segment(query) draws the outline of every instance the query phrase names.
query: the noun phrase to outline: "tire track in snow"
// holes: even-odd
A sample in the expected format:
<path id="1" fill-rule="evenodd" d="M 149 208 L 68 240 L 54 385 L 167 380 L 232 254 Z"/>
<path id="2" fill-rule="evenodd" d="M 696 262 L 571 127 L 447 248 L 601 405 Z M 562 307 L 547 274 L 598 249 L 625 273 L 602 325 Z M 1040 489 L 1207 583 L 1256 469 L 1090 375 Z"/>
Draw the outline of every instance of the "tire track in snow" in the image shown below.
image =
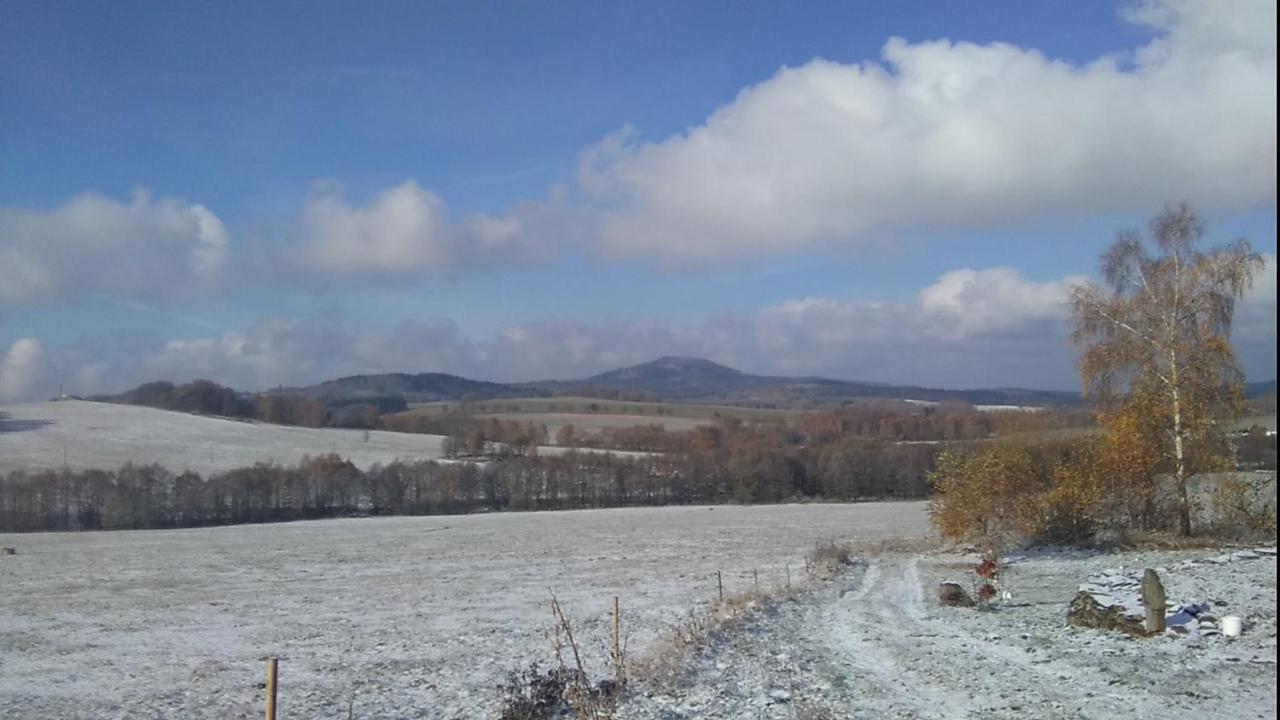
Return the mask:
<path id="1" fill-rule="evenodd" d="M 1133 717 L 1159 717 L 1167 714 L 1166 700 L 1152 694 L 1140 694 L 1110 685 L 1105 675 L 1092 671 L 1087 664 L 1061 658 L 1034 662 L 1024 649 L 969 632 L 956 618 L 940 617 L 927 609 L 920 570 L 921 556 L 872 562 L 857 593 L 849 593 L 825 609 L 820 620 L 810 629 L 826 636 L 833 655 L 864 674 L 863 681 L 871 684 L 878 711 L 914 718 L 999 717 L 1071 718 L 1112 716 L 1120 706 Z M 1209 711 L 1202 716 L 1229 718 L 1230 714 Z M 850 708 L 867 709 L 862 702 Z"/>
<path id="2" fill-rule="evenodd" d="M 846 593 L 836 602 L 820 606 L 817 620 L 803 624 L 801 631 L 821 631 L 837 665 L 857 671 L 852 681 L 859 690 L 854 705 L 847 710 L 869 711 L 882 715 L 917 718 L 940 718 L 950 716 L 942 709 L 946 704 L 947 697 L 936 688 L 920 681 L 916 674 L 886 642 L 886 623 L 891 622 L 890 611 L 882 600 L 896 594 L 902 582 L 891 574 L 881 584 L 881 562 L 871 561 L 857 591 Z M 833 666 L 829 671 L 837 675 L 843 670 Z"/>

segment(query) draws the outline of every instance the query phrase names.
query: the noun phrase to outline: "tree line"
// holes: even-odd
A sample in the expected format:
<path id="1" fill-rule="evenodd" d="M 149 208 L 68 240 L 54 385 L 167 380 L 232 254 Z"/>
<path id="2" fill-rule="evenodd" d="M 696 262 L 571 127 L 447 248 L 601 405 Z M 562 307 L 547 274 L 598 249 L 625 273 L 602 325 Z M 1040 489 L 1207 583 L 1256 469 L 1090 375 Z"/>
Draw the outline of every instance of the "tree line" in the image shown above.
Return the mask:
<path id="1" fill-rule="evenodd" d="M 734 502 L 765 503 L 798 500 L 850 501 L 874 498 L 924 497 L 937 448 L 849 439 L 812 446 L 793 444 L 777 430 L 743 427 L 720 431 L 710 440 L 679 454 L 630 456 L 571 452 L 560 455 L 511 455 L 484 462 L 397 461 L 363 470 L 334 454 L 308 458 L 295 466 L 259 464 L 205 477 L 190 471 L 176 472 L 157 465 L 128 465 L 116 470 L 16 471 L 0 478 L 0 532 L 166 528 L 366 515 L 414 515 Z"/>
<path id="2" fill-rule="evenodd" d="M 150 382 L 117 395 L 94 396 L 92 400 L 144 406 L 167 410 L 236 418 L 253 419 L 276 424 L 310 427 L 332 427 L 373 429 L 378 428 L 382 414 L 401 412 L 408 409 L 404 399 L 399 397 L 362 398 L 324 403 L 300 395 L 280 392 L 258 393 L 243 393 L 208 380 L 199 379 L 183 384 L 161 381 Z"/>

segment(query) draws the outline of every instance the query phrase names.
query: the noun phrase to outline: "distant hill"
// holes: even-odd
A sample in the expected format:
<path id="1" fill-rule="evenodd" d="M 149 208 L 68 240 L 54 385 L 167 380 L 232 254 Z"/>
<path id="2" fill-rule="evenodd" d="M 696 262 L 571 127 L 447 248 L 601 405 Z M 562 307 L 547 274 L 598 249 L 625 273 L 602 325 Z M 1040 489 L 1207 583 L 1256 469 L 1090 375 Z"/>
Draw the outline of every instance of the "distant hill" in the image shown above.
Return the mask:
<path id="1" fill-rule="evenodd" d="M 356 375 L 328 381 L 308 387 L 283 389 L 279 392 L 296 394 L 331 405 L 353 402 L 376 402 L 388 398 L 401 398 L 406 402 L 455 401 L 465 399 L 491 399 L 529 397 L 533 390 L 524 386 L 475 380 L 444 373 L 390 374 Z"/>
<path id="2" fill-rule="evenodd" d="M 974 390 L 953 390 L 818 378 L 753 375 L 701 358 L 667 356 L 647 363 L 605 372 L 578 380 L 541 381 L 511 384 L 479 381 L 442 373 L 358 375 L 329 381 L 311 387 L 282 389 L 278 392 L 297 394 L 332 406 L 348 402 L 367 402 L 382 398 L 402 398 L 407 402 L 453 401 L 572 395 L 598 396 L 604 393 L 616 393 L 656 400 L 711 403 L 786 408 L 810 407 L 866 399 L 895 399 L 930 402 L 960 401 L 978 405 L 1060 406 L 1080 403 L 1077 393 L 1010 388 Z"/>
<path id="3" fill-rule="evenodd" d="M 1271 381 L 1247 383 L 1245 387 L 1245 391 L 1247 399 L 1255 399 L 1270 395 L 1273 396 L 1276 394 L 1276 379 Z"/>
<path id="4" fill-rule="evenodd" d="M 372 404 L 383 412 L 396 412 L 409 403 L 584 395 L 596 397 L 628 396 L 659 401 L 692 402 L 789 409 L 814 407 L 866 400 L 903 400 L 919 402 L 966 402 L 974 405 L 1015 406 L 1075 406 L 1083 403 L 1079 393 L 1016 388 L 958 390 L 823 378 L 753 375 L 701 358 L 666 356 L 650 362 L 597 374 L 583 379 L 513 383 L 481 381 L 444 373 L 392 373 L 348 376 L 305 387 L 279 388 L 260 394 L 266 396 L 295 396 L 315 401 L 335 412 L 345 406 Z M 240 405 L 250 397 L 202 380 L 177 388 L 170 383 L 150 383 L 118 396 L 99 398 L 119 402 L 228 415 L 242 415 Z M 1275 395 L 1275 380 L 1248 384 L 1245 391 L 1250 399 Z M 210 403 L 230 409 L 208 410 Z M 199 409 L 187 406 L 198 400 Z"/>
<path id="5" fill-rule="evenodd" d="M 557 383 L 555 388 L 542 384 L 547 389 L 600 388 L 649 394 L 661 399 L 786 407 L 831 403 L 844 400 L 873 399 L 898 399 L 933 402 L 962 401 L 977 405 L 1022 405 L 1049 406 L 1079 404 L 1081 398 L 1075 393 L 1011 388 L 972 390 L 954 390 L 839 380 L 825 378 L 752 375 L 705 359 L 669 356 L 651 362 L 598 374 L 577 382 Z"/>
<path id="6" fill-rule="evenodd" d="M 651 362 L 598 374 L 579 381 L 580 385 L 636 392 L 646 392 L 665 399 L 697 399 L 728 394 L 737 391 L 759 388 L 779 384 L 768 378 L 744 374 L 740 371 L 705 359 L 667 356 Z"/>

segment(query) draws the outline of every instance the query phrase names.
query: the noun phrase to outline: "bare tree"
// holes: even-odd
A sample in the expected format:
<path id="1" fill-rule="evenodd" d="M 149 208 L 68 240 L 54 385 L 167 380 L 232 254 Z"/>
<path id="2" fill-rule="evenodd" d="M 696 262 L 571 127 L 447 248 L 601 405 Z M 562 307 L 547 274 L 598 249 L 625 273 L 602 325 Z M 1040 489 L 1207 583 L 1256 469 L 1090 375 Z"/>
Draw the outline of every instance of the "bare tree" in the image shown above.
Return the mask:
<path id="1" fill-rule="evenodd" d="M 1228 339 L 1236 302 L 1249 288 L 1263 261 L 1245 239 L 1207 250 L 1198 249 L 1206 226 L 1186 202 L 1169 206 L 1150 222 L 1149 244 L 1135 231 L 1122 232 L 1101 258 L 1101 272 L 1105 285 L 1087 284 L 1077 287 L 1070 298 L 1074 319 L 1073 341 L 1082 348 L 1081 371 L 1086 393 L 1094 398 L 1104 413 L 1141 418 L 1127 425 L 1150 433 L 1148 446 L 1160 456 L 1154 467 L 1173 476 L 1175 482 L 1179 531 L 1185 535 L 1192 531 L 1186 483 L 1190 475 L 1214 466 L 1216 419 L 1239 408 L 1243 401 L 1243 377 Z"/>

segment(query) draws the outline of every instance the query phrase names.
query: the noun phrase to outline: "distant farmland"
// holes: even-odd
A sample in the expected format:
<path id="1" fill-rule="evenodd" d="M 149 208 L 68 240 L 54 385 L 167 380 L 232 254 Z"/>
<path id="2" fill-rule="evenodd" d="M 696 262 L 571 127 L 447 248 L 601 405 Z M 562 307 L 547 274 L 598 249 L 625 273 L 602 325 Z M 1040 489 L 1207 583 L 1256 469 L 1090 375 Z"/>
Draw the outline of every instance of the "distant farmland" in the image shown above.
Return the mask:
<path id="1" fill-rule="evenodd" d="M 679 431 L 714 422 L 718 418 L 735 418 L 747 421 L 782 421 L 795 415 L 800 411 L 751 408 L 719 405 L 606 400 L 586 397 L 554 397 L 546 398 L 499 399 L 470 402 L 438 402 L 414 404 L 408 412 L 399 415 L 436 416 L 456 413 L 546 424 L 552 438 L 560 427 L 572 423 L 577 430 L 594 433 L 606 428 L 656 424 L 670 431 Z"/>
<path id="2" fill-rule="evenodd" d="M 395 460 L 440 460 L 443 456 L 443 436 L 434 435 L 324 428 L 303 428 L 180 413 L 144 407 L 80 401 L 61 401 L 0 406 L 0 472 L 68 467 L 75 469 L 115 469 L 127 463 L 144 464 L 157 463 L 173 471 L 191 470 L 206 475 L 259 463 L 296 464 L 305 456 L 335 452 L 364 470 L 375 463 L 389 463 Z M 544 448 L 541 452 L 556 453 L 558 448 Z"/>
<path id="3" fill-rule="evenodd" d="M 565 425 L 572 425 L 577 433 L 597 433 L 608 428 L 629 427 L 639 425 L 659 425 L 668 431 L 685 431 L 708 423 L 709 421 L 690 418 L 663 416 L 647 416 L 615 414 L 569 413 L 501 413 L 482 417 L 496 417 L 503 420 L 512 420 L 522 422 L 532 422 L 545 425 L 552 440 L 556 437 L 556 433 Z"/>

